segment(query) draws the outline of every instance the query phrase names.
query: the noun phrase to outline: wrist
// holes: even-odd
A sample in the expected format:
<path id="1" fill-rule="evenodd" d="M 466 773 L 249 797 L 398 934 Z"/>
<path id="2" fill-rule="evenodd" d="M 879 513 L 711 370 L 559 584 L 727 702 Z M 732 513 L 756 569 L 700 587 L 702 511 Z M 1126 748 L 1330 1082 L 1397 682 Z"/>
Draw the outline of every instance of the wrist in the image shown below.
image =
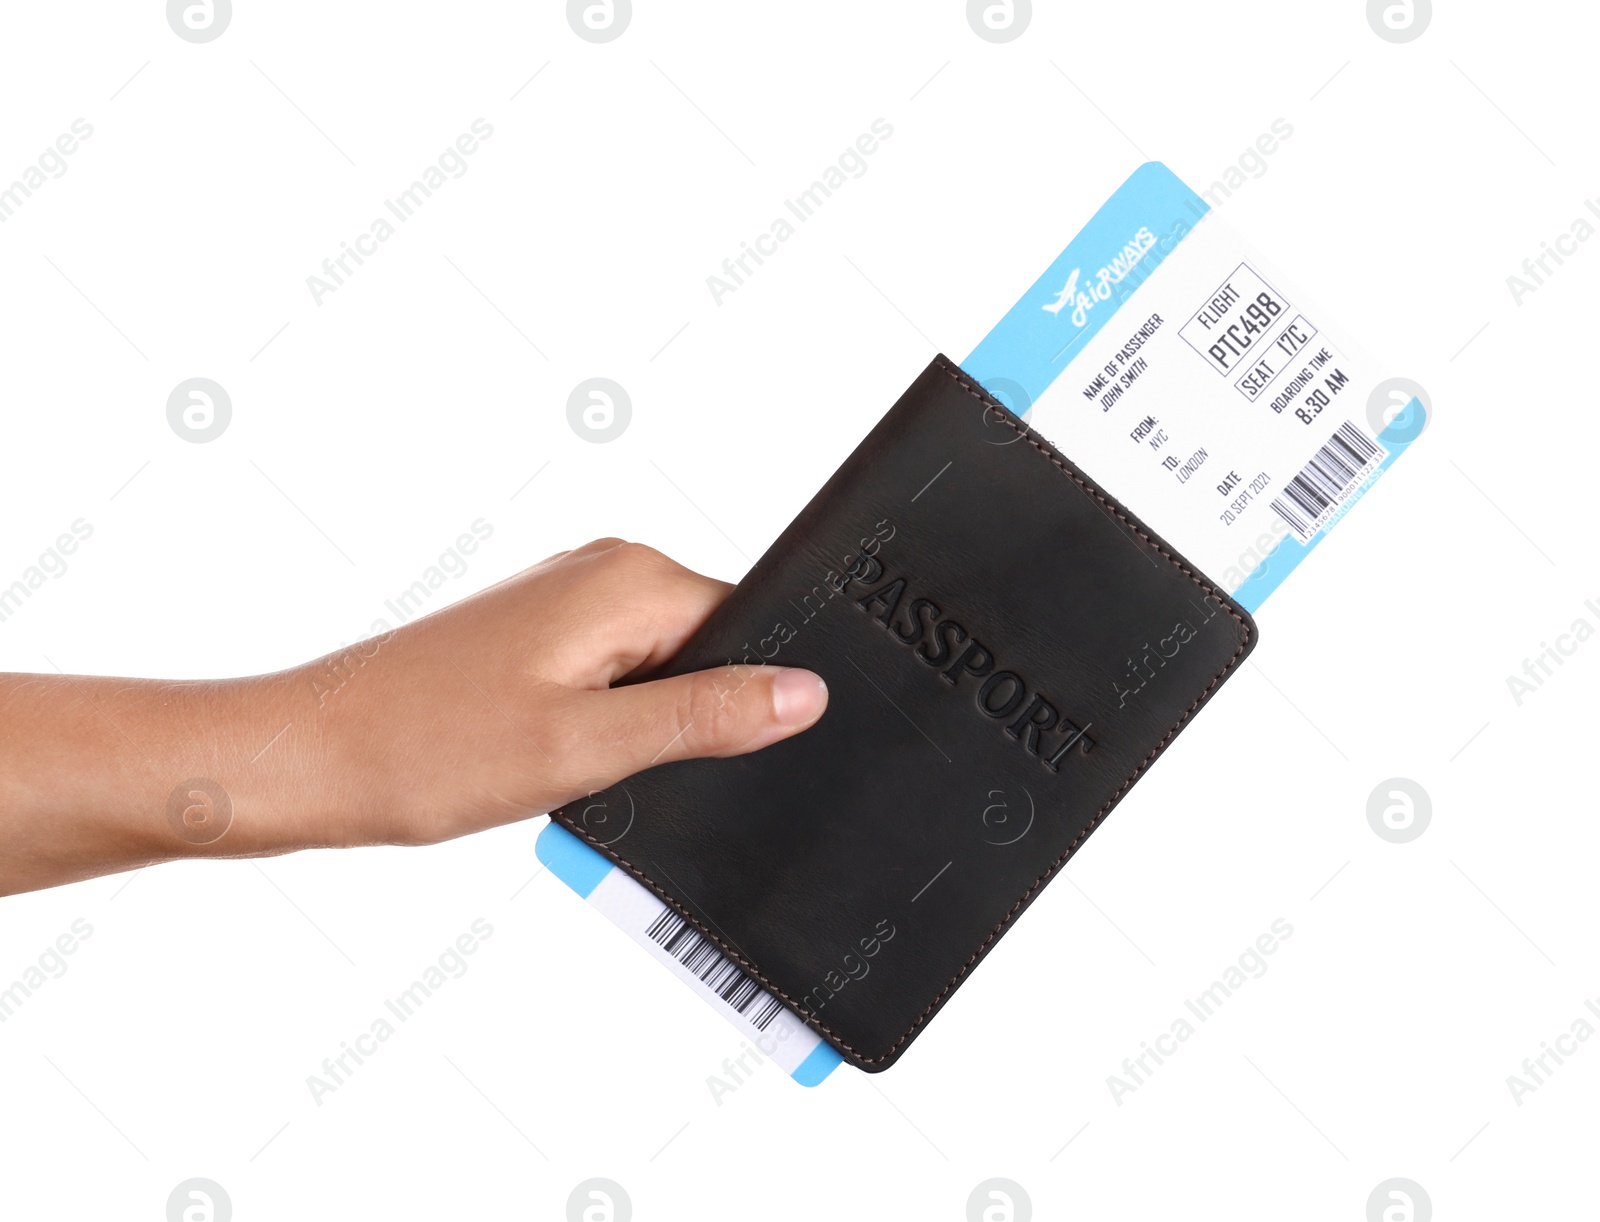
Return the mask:
<path id="1" fill-rule="evenodd" d="M 338 848 L 389 843 L 381 820 L 387 772 L 377 751 L 360 694 L 339 684 L 331 659 L 322 659 L 275 674 L 239 680 L 229 696 L 237 747 L 233 778 L 241 801 L 235 803 L 235 816 L 248 815 L 239 847 L 279 854 L 317 846 Z"/>
<path id="2" fill-rule="evenodd" d="M 313 795 L 320 751 L 314 737 L 306 735 L 305 711 L 297 672 L 190 685 L 161 685 L 160 722 L 149 730 L 157 749 L 146 752 L 153 785 L 154 833 L 163 838 L 167 856 L 267 856 L 324 842 Z"/>

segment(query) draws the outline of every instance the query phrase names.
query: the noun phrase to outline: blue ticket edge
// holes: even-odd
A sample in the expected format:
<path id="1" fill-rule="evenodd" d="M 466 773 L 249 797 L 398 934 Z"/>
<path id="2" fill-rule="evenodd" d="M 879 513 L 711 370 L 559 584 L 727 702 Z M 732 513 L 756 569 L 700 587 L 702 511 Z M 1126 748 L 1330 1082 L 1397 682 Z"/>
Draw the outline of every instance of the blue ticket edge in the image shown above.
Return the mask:
<path id="1" fill-rule="evenodd" d="M 1024 416 L 1075 357 L 1208 213 L 1211 207 L 1161 162 L 1146 162 L 1129 177 L 961 364 L 963 369 L 1019 416 Z M 1253 615 L 1426 427 L 1426 409 L 1414 396 L 1377 437 L 1389 454 L 1306 543 L 1287 536 L 1276 545 L 1233 592 L 1233 599 Z M 1084 325 L 1063 344 L 1060 315 L 1043 308 L 1058 299 L 1077 270 L 1116 268 L 1119 257 L 1125 261 L 1131 235 L 1147 230 L 1155 241 L 1103 299 L 1087 311 Z"/>
<path id="2" fill-rule="evenodd" d="M 558 823 L 551 821 L 540 833 L 535 846 L 536 855 L 549 871 L 585 901 L 603 879 L 619 867 Z M 802 1086 L 813 1087 L 824 1081 L 843 1060 L 842 1053 L 824 1040 L 788 1075 Z"/>

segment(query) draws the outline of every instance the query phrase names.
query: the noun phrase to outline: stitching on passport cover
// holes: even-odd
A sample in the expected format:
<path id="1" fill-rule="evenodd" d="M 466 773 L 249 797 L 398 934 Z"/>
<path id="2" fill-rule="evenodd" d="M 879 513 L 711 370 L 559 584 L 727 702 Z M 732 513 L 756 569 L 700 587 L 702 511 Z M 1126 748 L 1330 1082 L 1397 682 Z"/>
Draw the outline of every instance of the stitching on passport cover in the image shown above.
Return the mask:
<path id="1" fill-rule="evenodd" d="M 1240 626 L 1243 636 L 1235 653 L 1119 787 L 1060 856 L 1040 874 L 906 1030 L 882 1054 L 868 1057 L 758 970 L 745 956 L 702 922 L 633 863 L 617 854 L 611 857 L 710 940 L 768 990 L 780 998 L 859 1064 L 878 1064 L 892 1057 L 912 1036 L 980 958 L 987 947 L 998 938 L 1026 903 L 1066 862 L 1111 809 L 1161 753 L 1186 722 L 1247 652 L 1252 637 L 1250 623 L 1232 606 L 1225 594 L 1188 566 L 1128 516 L 1123 507 L 1080 474 L 1038 436 L 941 353 L 933 363 L 977 401 L 998 412 L 1001 419 L 1106 510 L 1208 594 L 1214 595 Z M 566 818 L 561 824 L 598 849 L 606 849 Z"/>

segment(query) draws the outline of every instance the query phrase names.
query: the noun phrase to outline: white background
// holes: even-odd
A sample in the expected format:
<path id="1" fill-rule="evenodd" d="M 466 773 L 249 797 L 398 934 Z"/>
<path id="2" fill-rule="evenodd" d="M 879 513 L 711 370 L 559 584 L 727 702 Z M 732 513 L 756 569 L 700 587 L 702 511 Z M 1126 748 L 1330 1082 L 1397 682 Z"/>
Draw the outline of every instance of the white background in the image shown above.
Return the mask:
<path id="1" fill-rule="evenodd" d="M 495 529 L 440 604 L 599 534 L 645 539 L 702 571 L 737 579 L 937 349 L 962 358 L 1128 172 L 1153 157 L 1205 190 L 1279 117 L 1295 131 L 1222 209 L 1352 337 L 1431 392 L 1434 425 L 1265 608 L 1254 657 L 888 1075 L 841 1070 L 809 1092 L 767 1066 L 717 1104 L 706 1081 L 740 1045 L 729 1027 L 536 865 L 537 821 L 441 847 L 168 866 L 0 902 L 0 987 L 82 917 L 94 934 L 0 1029 L 0 1160 L 6 1216 L 152 1219 L 191 1175 L 223 1184 L 238 1218 L 563 1217 L 572 1187 L 594 1175 L 623 1184 L 636 1218 L 964 1218 L 973 1186 L 995 1175 L 1022 1185 L 1037 1217 L 1365 1218 L 1369 1192 L 1392 1175 L 1417 1181 L 1439 1219 L 1572 1216 L 1589 1190 L 1600 1041 L 1590 1041 L 1517 1106 L 1505 1081 L 1600 996 L 1594 914 L 1593 692 L 1600 642 L 1588 642 L 1519 708 L 1505 681 L 1600 598 L 1590 507 L 1597 429 L 1588 368 L 1600 243 L 1588 243 L 1518 306 L 1505 279 L 1571 224 L 1600 182 L 1593 138 L 1592 6 L 1452 3 L 1409 45 L 1380 40 L 1358 2 L 1038 6 L 1021 38 L 997 46 L 972 32 L 960 3 L 638 4 L 624 35 L 600 46 L 576 37 L 560 4 L 237 3 L 229 29 L 207 45 L 180 40 L 157 1 L 7 5 L 0 42 L 0 184 L 19 174 L 80 117 L 94 133 L 0 228 L 1 584 L 8 584 L 80 516 L 94 535 L 0 630 L 0 667 L 188 678 L 277 670 L 354 640 L 477 517 Z M 479 916 L 495 929 L 469 966 L 319 1107 L 307 1080 Z M 305 281 L 480 116 L 494 136 L 345 286 L 316 305 Z M 894 136 L 746 285 L 716 306 L 704 282 L 881 116 Z M 1224 1009 L 1119 1106 L 1106 1082 L 1279 916 L 1295 933 Z M 594 375 L 626 387 L 634 418 L 618 441 L 595 445 L 567 425 L 567 393 Z M 191 376 L 226 387 L 234 418 L 217 441 L 192 445 L 167 425 L 167 394 Z M 1367 823 L 1368 794 L 1397 775 L 1432 795 L 1432 825 L 1409 845 L 1387 843 Z"/>

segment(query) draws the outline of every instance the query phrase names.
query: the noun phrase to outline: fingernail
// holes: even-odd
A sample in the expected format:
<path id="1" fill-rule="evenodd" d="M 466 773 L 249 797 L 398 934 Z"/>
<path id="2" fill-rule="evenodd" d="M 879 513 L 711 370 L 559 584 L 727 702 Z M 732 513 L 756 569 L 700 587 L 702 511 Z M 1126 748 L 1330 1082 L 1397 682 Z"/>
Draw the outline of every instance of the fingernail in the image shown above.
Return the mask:
<path id="1" fill-rule="evenodd" d="M 827 688 L 820 676 L 804 669 L 785 669 L 775 676 L 772 686 L 775 717 L 779 724 L 788 726 L 805 725 L 817 719 L 826 706 Z"/>

